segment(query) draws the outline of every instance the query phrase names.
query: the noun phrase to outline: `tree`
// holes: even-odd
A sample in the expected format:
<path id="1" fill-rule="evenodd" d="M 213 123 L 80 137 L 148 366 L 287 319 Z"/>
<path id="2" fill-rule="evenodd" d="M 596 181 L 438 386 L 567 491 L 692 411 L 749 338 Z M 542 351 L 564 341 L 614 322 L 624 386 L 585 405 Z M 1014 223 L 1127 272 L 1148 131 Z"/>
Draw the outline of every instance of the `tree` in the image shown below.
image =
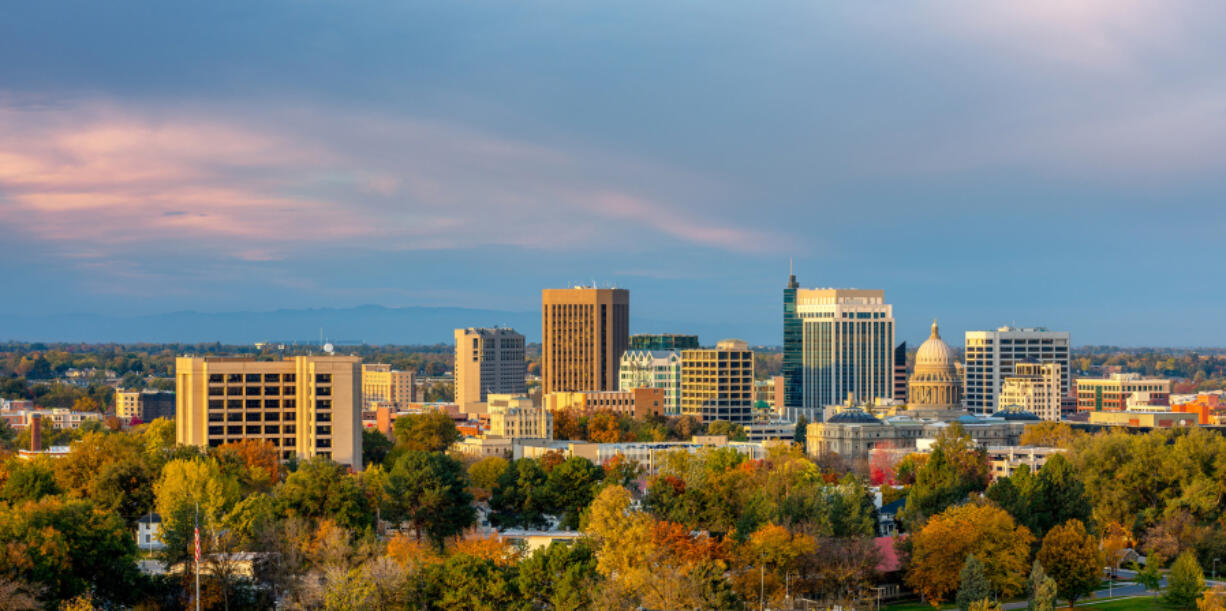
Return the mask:
<path id="1" fill-rule="evenodd" d="M 990 586 L 985 575 L 983 564 L 977 560 L 973 554 L 967 556 L 959 575 L 960 583 L 956 598 L 956 604 L 961 611 L 969 611 L 971 604 L 991 598 Z"/>
<path id="2" fill-rule="evenodd" d="M 549 471 L 547 485 L 548 504 L 552 513 L 559 516 L 561 529 L 578 529 L 580 522 L 580 514 L 592 501 L 597 489 L 604 479 L 604 471 L 586 458 L 578 457 L 570 457 Z"/>
<path id="3" fill-rule="evenodd" d="M 1197 601 L 1197 611 L 1226 611 L 1226 587 L 1220 585 L 1216 585 L 1211 588 L 1205 590 Z"/>
<path id="4" fill-rule="evenodd" d="M 38 611 L 43 608 L 39 603 L 38 598 L 43 589 L 38 586 L 7 577 L 0 573 L 0 608 L 9 611 Z"/>
<path id="5" fill-rule="evenodd" d="M 537 459 L 524 458 L 512 462 L 499 477 L 489 503 L 492 512 L 490 516 L 491 523 L 501 527 L 543 528 L 547 523 L 546 515 L 551 509 L 550 490 L 548 484 L 548 478 Z"/>
<path id="6" fill-rule="evenodd" d="M 570 545 L 555 541 L 545 548 L 539 548 L 519 565 L 518 576 L 519 588 L 535 608 L 550 608 L 560 611 L 576 611 L 593 607 L 592 591 L 600 579 L 596 569 L 596 552 L 590 540 L 581 539 Z"/>
<path id="7" fill-rule="evenodd" d="M 511 569 L 501 567 L 491 561 L 463 554 L 457 554 L 448 558 L 445 563 L 430 565 L 416 577 L 412 607 L 451 609 L 487 610 L 520 608 L 521 596 Z"/>
<path id="8" fill-rule="evenodd" d="M 72 410 L 80 412 L 96 412 L 100 411 L 100 404 L 93 398 L 86 395 L 75 400 L 72 406 Z"/>
<path id="9" fill-rule="evenodd" d="M 1028 598 L 1027 611 L 1053 611 L 1058 593 L 1058 587 L 1055 581 L 1047 576 L 1040 562 L 1036 559 L 1033 564 L 1028 583 Z"/>
<path id="10" fill-rule="evenodd" d="M 1148 591 L 1157 592 L 1160 587 L 1162 578 L 1162 574 L 1159 568 L 1162 563 L 1162 558 L 1152 553 L 1147 559 L 1146 565 L 1143 568 L 1134 562 L 1132 568 L 1135 573 L 1134 580 Z"/>
<path id="11" fill-rule="evenodd" d="M 1102 539 L 1101 546 L 1106 564 L 1111 568 L 1113 578 L 1124 557 L 1124 550 L 1130 547 L 1131 534 L 1126 527 L 1119 523 L 1114 521 L 1102 526 Z"/>
<path id="12" fill-rule="evenodd" d="M 939 513 L 951 505 L 967 498 L 968 493 L 983 491 L 987 486 L 990 478 L 986 452 L 965 433 L 961 426 L 955 423 L 940 433 L 929 455 L 915 471 L 915 482 L 908 495 L 906 504 L 900 516 L 908 528 L 915 528 L 923 524 L 927 517 Z M 899 479 L 903 479 L 903 468 L 900 464 Z M 962 565 L 959 559 L 957 566 Z"/>
<path id="13" fill-rule="evenodd" d="M 816 549 L 803 563 L 803 569 L 799 576 L 804 580 L 800 583 L 792 582 L 792 595 L 796 595 L 806 583 L 811 583 L 819 597 L 847 608 L 853 607 L 858 599 L 874 585 L 877 574 L 876 568 L 880 560 L 880 553 L 871 537 L 824 537 L 818 540 Z"/>
<path id="14" fill-rule="evenodd" d="M 1084 526 L 1081 521 L 1074 519 L 1051 529 L 1043 540 L 1037 559 L 1056 582 L 1058 595 L 1068 601 L 1071 608 L 1077 600 L 1093 592 L 1100 582 L 1100 570 L 1103 565 L 1097 543 L 1092 535 L 1087 534 Z"/>
<path id="15" fill-rule="evenodd" d="M 482 498 L 488 498 L 497 485 L 499 477 L 508 469 L 509 463 L 504 457 L 490 456 L 479 460 L 468 467 L 468 478 L 472 485 L 481 491 Z"/>
<path id="16" fill-rule="evenodd" d="M 1179 607 L 1192 608 L 1205 590 L 1205 581 L 1202 569 L 1191 551 L 1184 551 L 1173 564 L 1168 575 L 1168 585 L 1165 600 L 1168 604 Z"/>
<path id="17" fill-rule="evenodd" d="M 1055 454 L 1048 459 L 1038 473 L 1034 489 L 1028 504 L 1031 517 L 1030 526 L 1036 537 L 1042 538 L 1049 529 L 1072 520 L 1084 523 L 1090 519 L 1090 505 L 1086 497 L 1084 486 L 1068 460 L 1061 454 Z"/>
<path id="18" fill-rule="evenodd" d="M 299 465 L 296 471 L 290 474 L 274 493 L 279 513 L 313 520 L 330 519 L 341 527 L 359 530 L 370 527 L 374 520 L 374 508 L 368 500 L 356 478 L 348 473 L 346 467 L 323 457 L 315 457 Z"/>
<path id="19" fill-rule="evenodd" d="M 7 478 L 0 489 L 0 499 L 14 504 L 38 500 L 45 496 L 58 494 L 60 490 L 55 480 L 54 472 L 46 457 L 28 461 L 16 459 L 10 459 L 6 466 L 8 473 Z"/>
<path id="20" fill-rule="evenodd" d="M 729 441 L 746 441 L 748 438 L 744 428 L 742 425 L 723 420 L 716 420 L 711 422 L 708 426 L 707 435 L 721 435 L 726 436 Z"/>
<path id="21" fill-rule="evenodd" d="M 911 537 L 912 555 L 906 581 L 936 607 L 958 588 L 961 566 L 967 556 L 972 553 L 983 563 L 986 576 L 993 589 L 1002 597 L 1011 597 L 1021 592 L 1025 582 L 1025 570 L 1033 538 L 1028 529 L 1017 525 L 1009 514 L 997 507 L 982 502 L 952 507 L 932 517 L 922 529 Z"/>
<path id="22" fill-rule="evenodd" d="M 100 509 L 117 513 L 123 518 L 128 525 L 134 525 L 139 517 L 149 512 L 154 506 L 154 477 L 144 462 L 132 457 L 105 464 L 91 483 L 89 497 L 98 503 Z"/>
<path id="23" fill-rule="evenodd" d="M 460 439 L 460 435 L 451 417 L 442 411 L 431 411 L 425 414 L 400 416 L 393 422 L 393 432 L 398 446 L 407 451 L 444 452 Z"/>
<path id="24" fill-rule="evenodd" d="M 1075 431 L 1067 423 L 1046 421 L 1026 426 L 1019 443 L 1025 446 L 1036 446 L 1069 449 L 1081 437 L 1085 437 L 1084 433 Z"/>
<path id="25" fill-rule="evenodd" d="M 174 460 L 166 464 L 158 481 L 154 487 L 156 508 L 163 520 L 159 537 L 166 546 L 163 552 L 164 559 L 170 566 L 187 561 L 191 554 L 192 531 L 198 520 L 203 536 L 217 533 L 224 517 L 238 500 L 241 492 L 237 481 L 224 475 L 213 460 L 198 459 L 194 460 Z"/>
<path id="26" fill-rule="evenodd" d="M 385 435 L 377 430 L 371 429 L 364 429 L 362 443 L 362 460 L 364 465 L 382 464 L 393 447 L 392 441 Z"/>
<path id="27" fill-rule="evenodd" d="M 462 467 L 459 462 L 443 454 L 424 451 L 409 451 L 398 459 L 388 474 L 387 485 L 389 500 L 388 516 L 394 519 L 404 519 L 412 523 L 419 541 L 424 536 L 441 551 L 445 540 L 460 533 L 475 522 L 476 514 L 471 505 L 473 498 L 466 490 Z"/>
<path id="28" fill-rule="evenodd" d="M 805 415 L 801 414 L 797 419 L 794 440 L 801 448 L 805 448 L 807 440 L 807 432 L 808 420 Z"/>

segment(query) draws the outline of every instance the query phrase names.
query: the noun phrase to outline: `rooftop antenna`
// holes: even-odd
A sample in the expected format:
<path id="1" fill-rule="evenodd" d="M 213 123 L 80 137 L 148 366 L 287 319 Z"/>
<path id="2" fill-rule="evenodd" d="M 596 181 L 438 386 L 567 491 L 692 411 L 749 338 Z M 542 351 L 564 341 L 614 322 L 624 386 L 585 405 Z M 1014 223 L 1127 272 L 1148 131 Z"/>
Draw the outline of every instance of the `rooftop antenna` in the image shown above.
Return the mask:
<path id="1" fill-rule="evenodd" d="M 789 257 L 789 276 L 790 276 L 794 275 L 793 270 L 793 261 L 792 257 Z"/>

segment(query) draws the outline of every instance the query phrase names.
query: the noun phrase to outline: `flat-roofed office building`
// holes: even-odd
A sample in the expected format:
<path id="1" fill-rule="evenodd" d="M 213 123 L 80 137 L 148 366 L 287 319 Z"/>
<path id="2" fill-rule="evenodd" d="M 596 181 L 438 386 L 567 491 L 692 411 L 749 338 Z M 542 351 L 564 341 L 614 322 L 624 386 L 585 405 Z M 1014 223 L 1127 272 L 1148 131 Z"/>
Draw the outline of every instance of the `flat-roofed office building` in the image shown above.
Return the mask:
<path id="1" fill-rule="evenodd" d="M 363 364 L 361 369 L 362 389 L 364 408 L 368 411 L 373 411 L 379 407 L 393 407 L 399 409 L 407 408 L 414 401 L 415 373 L 410 371 L 393 370 L 389 364 Z"/>
<path id="2" fill-rule="evenodd" d="M 521 395 L 526 393 L 525 337 L 512 328 L 494 328 L 475 328 L 455 329 L 454 334 L 456 348 L 454 374 L 455 401 L 462 411 L 469 411 L 477 404 L 486 403 L 489 393 Z"/>
<path id="3" fill-rule="evenodd" d="M 822 420 L 824 406 L 839 404 L 852 395 L 856 403 L 874 403 L 880 399 L 893 399 L 895 382 L 895 323 L 890 304 L 885 303 L 883 290 L 839 289 L 790 289 L 794 294 L 794 321 L 798 320 L 801 333 L 800 341 L 785 342 L 785 350 L 800 350 L 801 404 L 787 406 L 786 417 L 794 419 L 803 414 L 810 421 Z M 797 358 L 784 353 L 785 366 Z M 785 309 L 785 333 L 788 328 L 788 316 Z"/>
<path id="4" fill-rule="evenodd" d="M 682 352 L 681 377 L 681 411 L 683 415 L 692 415 L 707 423 L 717 420 L 722 420 L 737 423 L 748 423 L 754 420 L 753 408 L 754 394 L 754 354 L 742 340 L 721 340 L 714 349 L 686 350 Z"/>
<path id="5" fill-rule="evenodd" d="M 965 331 L 964 404 L 967 410 L 979 414 L 992 414 L 1000 408 L 999 395 L 1005 378 L 1013 374 L 1015 364 L 1027 362 L 1036 363 L 1058 363 L 1061 368 L 1060 395 L 1065 397 L 1069 390 L 1069 359 L 1070 337 L 1068 332 L 1050 331 L 1044 328 L 1019 328 L 1005 326 L 993 331 Z"/>
<path id="6" fill-rule="evenodd" d="M 362 437 L 361 414 L 362 401 L 360 360 L 355 356 L 297 356 L 275 361 L 259 361 L 247 358 L 179 357 L 176 361 L 176 440 L 179 444 L 213 447 L 246 439 L 267 440 L 277 448 L 283 458 L 323 456 L 356 469 L 361 469 Z"/>
<path id="7" fill-rule="evenodd" d="M 569 289 L 546 289 L 542 291 L 542 369 L 541 378 L 543 394 L 564 391 L 617 390 L 619 385 L 619 367 L 621 357 L 628 347 L 629 309 L 629 291 L 625 289 L 611 289 L 577 287 Z"/>

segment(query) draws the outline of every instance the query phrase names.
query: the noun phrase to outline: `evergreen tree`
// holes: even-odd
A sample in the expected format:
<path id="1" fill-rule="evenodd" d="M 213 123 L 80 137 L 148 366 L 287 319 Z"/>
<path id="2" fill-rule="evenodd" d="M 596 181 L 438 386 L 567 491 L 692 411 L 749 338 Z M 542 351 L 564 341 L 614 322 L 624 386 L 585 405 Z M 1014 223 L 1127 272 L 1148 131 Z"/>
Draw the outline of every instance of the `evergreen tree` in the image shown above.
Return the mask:
<path id="1" fill-rule="evenodd" d="M 802 449 L 806 446 L 807 438 L 807 427 L 809 423 L 807 417 L 802 414 L 798 416 L 795 429 L 794 440 Z"/>
<path id="2" fill-rule="evenodd" d="M 990 598 L 990 588 L 983 565 L 974 555 L 968 555 L 960 573 L 960 584 L 956 598 L 957 607 L 962 611 L 969 611 L 971 604 Z"/>
<path id="3" fill-rule="evenodd" d="M 1206 587 L 1202 569 L 1191 551 L 1185 551 L 1174 562 L 1168 575 L 1168 588 L 1165 598 L 1167 603 L 1171 605 L 1186 608 L 1193 608 Z"/>

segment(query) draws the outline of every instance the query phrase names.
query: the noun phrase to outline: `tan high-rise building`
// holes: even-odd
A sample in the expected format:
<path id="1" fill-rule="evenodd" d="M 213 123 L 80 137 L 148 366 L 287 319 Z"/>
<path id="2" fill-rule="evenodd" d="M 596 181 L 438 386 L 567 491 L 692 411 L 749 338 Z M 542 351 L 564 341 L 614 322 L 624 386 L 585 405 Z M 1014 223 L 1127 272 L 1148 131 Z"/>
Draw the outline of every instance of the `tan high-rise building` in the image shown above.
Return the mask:
<path id="1" fill-rule="evenodd" d="M 519 395 L 526 394 L 525 337 L 509 328 L 467 328 L 454 330 L 456 350 L 454 372 L 455 403 L 466 413 L 478 404 L 485 403 L 489 393 Z"/>
<path id="2" fill-rule="evenodd" d="M 542 389 L 544 394 L 562 391 L 618 390 L 620 360 L 629 343 L 629 291 L 625 289 L 605 289 L 576 287 L 571 289 L 544 289 L 542 294 Z"/>
<path id="3" fill-rule="evenodd" d="M 683 415 L 694 415 L 705 423 L 721 420 L 737 423 L 753 422 L 754 380 L 754 354 L 742 340 L 723 340 L 718 343 L 715 349 L 686 350 L 682 352 L 681 379 L 681 411 Z"/>
<path id="4" fill-rule="evenodd" d="M 258 361 L 246 358 L 213 358 L 181 357 L 176 360 L 176 441 L 181 444 L 212 447 L 246 439 L 269 440 L 280 451 L 283 458 L 323 456 L 358 469 L 362 468 L 361 383 L 360 360 L 353 356 L 298 356 L 276 361 Z"/>
<path id="5" fill-rule="evenodd" d="M 363 364 L 361 369 L 362 389 L 362 394 L 365 411 L 373 411 L 379 407 L 390 407 L 398 409 L 406 409 L 414 400 L 415 376 L 414 372 L 393 370 L 389 364 Z"/>

